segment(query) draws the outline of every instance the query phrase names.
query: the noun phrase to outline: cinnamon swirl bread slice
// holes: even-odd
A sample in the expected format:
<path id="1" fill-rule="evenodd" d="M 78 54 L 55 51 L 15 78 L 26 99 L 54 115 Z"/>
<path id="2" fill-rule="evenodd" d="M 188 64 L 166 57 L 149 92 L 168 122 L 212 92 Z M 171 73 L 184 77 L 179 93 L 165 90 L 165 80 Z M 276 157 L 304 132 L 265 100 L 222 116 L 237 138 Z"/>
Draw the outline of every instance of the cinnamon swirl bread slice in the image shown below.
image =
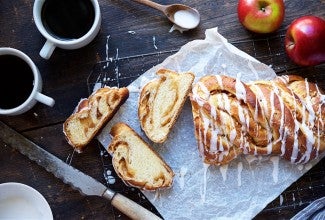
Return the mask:
<path id="1" fill-rule="evenodd" d="M 162 143 L 166 140 L 168 135 L 176 121 L 187 98 L 194 80 L 194 74 L 189 72 L 183 73 L 178 73 L 165 69 L 160 69 L 156 74 L 161 77 L 146 84 L 143 88 L 140 95 L 138 110 L 138 116 L 140 121 L 141 127 L 148 137 L 151 140 L 156 143 Z"/>
<path id="2" fill-rule="evenodd" d="M 110 132 L 113 140 L 106 150 L 112 155 L 112 163 L 115 170 L 119 177 L 127 184 L 145 190 L 155 190 L 159 188 L 170 187 L 172 184 L 174 174 L 172 170 L 160 156 L 130 127 L 126 124 L 122 123 L 117 123 L 112 128 Z"/>
<path id="3" fill-rule="evenodd" d="M 107 122 L 112 118 L 122 104 L 125 102 L 129 95 L 129 92 L 127 88 L 108 87 L 104 87 L 97 90 L 91 95 L 86 99 L 82 99 L 78 104 L 73 114 L 64 122 L 63 127 L 63 131 L 69 144 L 78 152 L 82 152 L 83 149 L 92 139 L 103 126 Z"/>

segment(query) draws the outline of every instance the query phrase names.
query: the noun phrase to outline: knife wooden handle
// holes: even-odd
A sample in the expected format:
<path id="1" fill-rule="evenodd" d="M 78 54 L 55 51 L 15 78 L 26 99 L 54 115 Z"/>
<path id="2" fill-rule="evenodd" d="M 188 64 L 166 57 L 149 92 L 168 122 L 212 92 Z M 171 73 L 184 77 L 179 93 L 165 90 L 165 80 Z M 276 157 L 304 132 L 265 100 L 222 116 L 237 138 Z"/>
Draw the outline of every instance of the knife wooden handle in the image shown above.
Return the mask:
<path id="1" fill-rule="evenodd" d="M 116 193 L 112 199 L 111 204 L 118 209 L 123 213 L 129 217 L 133 219 L 150 220 L 161 220 L 161 218 L 156 215 L 138 204 L 137 203 L 118 193 Z"/>

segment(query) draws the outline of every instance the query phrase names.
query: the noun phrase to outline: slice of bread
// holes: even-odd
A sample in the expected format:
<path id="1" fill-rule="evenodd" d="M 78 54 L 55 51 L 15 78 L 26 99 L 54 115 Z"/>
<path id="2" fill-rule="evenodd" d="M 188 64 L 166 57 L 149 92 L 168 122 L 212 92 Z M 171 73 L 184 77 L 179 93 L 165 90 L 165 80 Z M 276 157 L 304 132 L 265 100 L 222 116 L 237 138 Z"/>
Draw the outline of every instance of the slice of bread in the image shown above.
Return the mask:
<path id="1" fill-rule="evenodd" d="M 84 147 L 92 140 L 97 133 L 103 126 L 107 122 L 112 118 L 119 108 L 127 99 L 129 95 L 129 92 L 127 88 L 108 87 L 104 87 L 97 90 L 91 95 L 86 99 L 82 99 L 78 104 L 73 114 L 64 122 L 63 127 L 63 131 L 69 144 L 74 147 L 77 152 L 82 152 Z"/>
<path id="2" fill-rule="evenodd" d="M 178 73 L 165 69 L 160 69 L 156 74 L 161 77 L 148 83 L 142 89 L 139 100 L 138 115 L 142 130 L 145 132 L 149 139 L 156 143 L 162 143 L 166 141 L 167 137 L 178 117 L 189 93 L 195 77 L 194 74 L 189 72 L 185 73 Z"/>
<path id="3" fill-rule="evenodd" d="M 112 155 L 112 162 L 115 170 L 118 175 L 126 184 L 145 190 L 150 190 L 150 191 L 171 186 L 173 181 L 174 173 L 170 167 L 166 163 L 137 133 L 125 123 L 117 123 L 112 128 L 110 132 L 112 139 L 111 144 L 107 147 L 107 151 Z"/>

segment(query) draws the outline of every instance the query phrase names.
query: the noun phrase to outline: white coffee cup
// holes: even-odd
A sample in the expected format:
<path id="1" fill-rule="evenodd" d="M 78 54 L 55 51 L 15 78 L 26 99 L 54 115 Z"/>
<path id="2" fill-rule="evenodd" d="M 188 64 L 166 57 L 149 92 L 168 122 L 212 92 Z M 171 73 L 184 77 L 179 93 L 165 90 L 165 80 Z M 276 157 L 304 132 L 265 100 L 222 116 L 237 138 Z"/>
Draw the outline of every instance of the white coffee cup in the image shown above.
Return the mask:
<path id="1" fill-rule="evenodd" d="M 44 4 L 47 0 L 35 0 L 33 8 L 33 15 L 35 23 L 38 29 L 42 35 L 46 38 L 46 42 L 42 48 L 40 52 L 40 56 L 46 59 L 49 59 L 53 52 L 56 46 L 63 49 L 77 49 L 87 45 L 95 38 L 98 33 L 100 29 L 101 21 L 101 14 L 99 5 L 97 0 L 89 0 L 92 4 L 94 16 L 92 21 L 92 25 L 85 34 L 76 38 L 70 38 L 66 39 L 61 37 L 49 29 L 49 25 L 44 22 L 44 14 L 42 18 L 42 12 Z M 63 0 L 60 1 L 64 4 Z M 55 18 L 51 19 L 55 21 Z M 68 24 L 68 20 L 66 23 Z M 66 13 L 69 14 L 71 13 Z"/>
<path id="2" fill-rule="evenodd" d="M 0 105 L 0 115 L 16 115 L 21 114 L 29 110 L 38 102 L 40 102 L 44 104 L 52 107 L 55 103 L 54 99 L 45 95 L 41 93 L 42 87 L 42 81 L 40 73 L 37 67 L 31 59 L 24 53 L 19 50 L 13 48 L 7 47 L 2 47 L 0 50 L 0 58 L 1 68 L 6 68 L 5 72 L 3 73 L 3 77 L 7 79 L 11 78 L 11 80 L 7 81 L 2 80 L 3 84 L 1 84 Z M 17 105 L 13 104 L 6 104 L 3 102 L 11 102 L 12 99 L 21 99 L 17 94 L 18 92 L 28 87 L 24 93 L 22 100 L 17 101 Z M 18 66 L 23 66 L 27 71 L 16 71 L 17 69 L 20 70 Z M 22 74 L 30 75 L 26 81 Z M 8 65 L 7 68 L 3 66 Z M 10 107 L 3 107 L 8 106 Z"/>

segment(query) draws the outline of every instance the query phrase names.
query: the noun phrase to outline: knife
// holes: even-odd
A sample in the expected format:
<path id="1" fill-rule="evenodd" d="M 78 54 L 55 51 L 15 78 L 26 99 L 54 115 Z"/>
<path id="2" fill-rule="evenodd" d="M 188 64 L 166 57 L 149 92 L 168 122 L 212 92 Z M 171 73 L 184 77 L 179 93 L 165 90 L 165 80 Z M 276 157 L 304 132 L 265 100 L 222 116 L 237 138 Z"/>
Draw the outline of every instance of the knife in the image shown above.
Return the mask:
<path id="1" fill-rule="evenodd" d="M 62 179 L 64 183 L 69 184 L 72 188 L 76 189 L 82 194 L 90 196 L 99 196 L 104 198 L 110 200 L 112 205 L 118 209 L 127 216 L 133 219 L 149 219 L 147 220 L 161 219 L 153 213 L 131 200 L 121 194 L 115 192 L 96 180 L 64 162 L 55 156 L 34 143 L 8 126 L 0 121 L 0 139 L 6 144 L 17 150 L 24 155 L 44 168 L 49 172 L 53 173 L 57 178 Z"/>

